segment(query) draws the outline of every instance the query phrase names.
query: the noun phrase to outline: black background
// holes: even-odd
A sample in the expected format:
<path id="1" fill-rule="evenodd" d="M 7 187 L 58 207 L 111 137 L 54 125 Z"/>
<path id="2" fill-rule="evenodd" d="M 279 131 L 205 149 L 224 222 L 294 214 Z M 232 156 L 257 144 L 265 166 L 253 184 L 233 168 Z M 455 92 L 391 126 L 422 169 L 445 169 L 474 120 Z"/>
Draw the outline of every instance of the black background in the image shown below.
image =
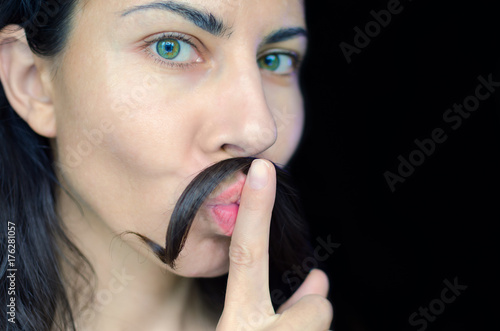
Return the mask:
<path id="1" fill-rule="evenodd" d="M 305 134 L 299 151 L 291 164 L 291 171 L 300 190 L 313 238 L 331 236 L 331 240 L 342 245 L 325 261 L 331 284 L 330 298 L 335 308 L 335 331 L 394 330 L 481 330 L 498 327 L 498 239 L 500 163 L 500 91 L 491 96 L 454 131 L 442 115 L 455 104 L 474 94 L 480 74 L 486 78 L 492 73 L 495 82 L 500 82 L 500 12 L 494 8 L 496 1 L 402 1 L 403 10 L 358 54 L 353 54 L 349 64 L 339 46 L 342 41 L 354 46 L 355 26 L 362 28 L 373 19 L 369 11 L 386 9 L 389 1 L 336 0 L 332 1 L 307 0 L 306 4 L 310 41 L 310 51 L 303 70 L 303 87 L 306 100 L 307 120 Z M 397 174 L 400 154 L 406 158 L 417 148 L 413 140 L 430 138 L 435 128 L 442 128 L 448 137 L 404 183 L 397 183 L 393 193 L 384 177 L 386 170 Z M 468 287 L 426 327 L 409 325 L 409 316 L 439 297 L 446 281 L 454 282 Z"/>

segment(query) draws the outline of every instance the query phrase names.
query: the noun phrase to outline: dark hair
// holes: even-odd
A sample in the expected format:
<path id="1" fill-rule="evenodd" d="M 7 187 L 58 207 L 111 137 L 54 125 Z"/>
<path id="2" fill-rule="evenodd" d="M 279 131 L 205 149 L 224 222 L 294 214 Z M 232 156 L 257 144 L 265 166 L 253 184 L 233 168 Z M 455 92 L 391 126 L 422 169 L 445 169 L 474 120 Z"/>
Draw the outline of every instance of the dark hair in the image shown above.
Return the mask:
<path id="1" fill-rule="evenodd" d="M 0 330 L 32 330 L 75 329 L 73 316 L 65 286 L 66 282 L 62 272 L 63 260 L 80 274 L 81 262 L 89 264 L 84 257 L 67 237 L 55 211 L 55 191 L 57 186 L 49 140 L 36 134 L 14 111 L 8 102 L 0 85 L 0 222 L 2 229 L 0 236 L 1 263 L 0 268 L 0 289 L 1 305 L 5 310 L 10 297 L 15 297 L 15 324 L 8 322 L 8 315 L 3 312 L 0 316 Z M 53 56 L 63 48 L 69 25 L 69 17 L 75 4 L 75 0 L 61 1 L 40 1 L 13 0 L 0 2 L 0 30 L 12 23 L 25 28 L 29 44 L 33 52 L 42 56 Z M 15 234 L 15 247 L 7 245 L 14 242 L 12 235 L 9 242 L 7 229 L 10 224 Z M 15 268 L 15 286 L 11 286 L 8 275 L 13 273 L 6 270 Z M 52 10 L 53 15 L 48 19 L 48 14 L 43 12 L 43 7 Z M 14 257 L 15 261 L 9 261 L 7 252 Z M 63 250 L 72 254 L 72 257 L 63 254 Z"/>
<path id="2" fill-rule="evenodd" d="M 235 173 L 240 172 L 247 174 L 252 162 L 256 158 L 250 157 L 242 157 L 221 161 L 204 170 L 187 186 L 177 203 L 172 214 L 167 232 L 165 248 L 144 236 L 137 234 L 142 240 L 150 246 L 160 260 L 175 269 L 175 261 L 183 248 L 191 226 L 198 211 L 205 200 L 221 182 Z M 296 194 L 290 185 L 287 172 L 275 165 L 277 177 L 277 188 L 275 204 L 273 209 L 270 233 L 271 238 L 276 239 L 270 247 L 271 260 L 280 264 L 273 267 L 283 267 L 282 273 L 293 263 L 297 263 L 296 255 L 287 255 L 286 252 L 293 251 L 305 244 L 303 233 L 304 229 L 299 205 L 296 199 Z"/>
<path id="3" fill-rule="evenodd" d="M 93 269 L 89 262 L 66 235 L 64 227 L 55 210 L 56 200 L 56 190 L 61 189 L 57 180 L 52 152 L 49 139 L 38 135 L 19 117 L 9 104 L 0 83 L 0 223 L 2 227 L 0 234 L 1 261 L 0 266 L 0 305 L 5 308 L 11 296 L 9 289 L 9 269 L 15 269 L 15 324 L 8 322 L 8 315 L 0 313 L 0 330 L 75 330 L 75 320 L 71 309 L 70 294 L 77 294 L 79 289 L 70 287 L 71 283 L 62 272 L 62 266 L 68 266 L 81 277 L 91 289 L 93 285 L 92 281 Z M 10 24 L 16 24 L 25 29 L 29 46 L 36 55 L 49 57 L 54 56 L 63 50 L 71 27 L 71 16 L 76 5 L 76 0 L 3 0 L 0 4 L 0 30 Z M 293 191 L 286 181 L 286 173 L 277 167 L 278 183 L 277 195 L 271 228 L 270 253 L 271 287 L 282 289 L 285 296 L 291 295 L 284 272 L 294 264 L 300 264 L 310 253 L 305 226 L 301 220 Z M 238 171 L 247 172 L 253 158 L 240 158 L 223 161 L 203 171 L 187 188 L 178 202 L 168 230 L 165 248 L 141 236 L 151 247 L 161 260 L 172 266 L 181 250 L 196 212 L 209 193 L 227 176 Z M 218 310 L 222 308 L 226 281 L 224 276 L 213 279 L 200 279 L 199 283 L 212 307 Z M 8 226 L 15 230 L 15 247 L 9 246 L 14 236 L 9 239 Z M 15 261 L 10 261 L 6 252 L 13 249 Z M 67 293 L 67 288 L 76 293 Z"/>

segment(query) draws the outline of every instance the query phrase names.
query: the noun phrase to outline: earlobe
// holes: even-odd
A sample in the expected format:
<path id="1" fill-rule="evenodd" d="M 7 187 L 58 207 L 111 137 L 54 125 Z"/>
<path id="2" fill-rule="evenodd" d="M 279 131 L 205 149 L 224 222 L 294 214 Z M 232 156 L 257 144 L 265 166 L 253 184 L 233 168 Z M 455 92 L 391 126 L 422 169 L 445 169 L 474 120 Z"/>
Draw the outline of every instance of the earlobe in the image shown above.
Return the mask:
<path id="1" fill-rule="evenodd" d="M 27 123 L 36 133 L 49 138 L 54 138 L 56 135 L 56 126 L 55 113 L 51 96 L 50 80 L 43 76 L 49 74 L 46 67 L 42 62 L 31 50 L 28 45 L 25 35 L 24 30 L 17 26 L 9 25 L 0 32 L 0 79 L 9 103 L 20 117 L 24 119 Z"/>

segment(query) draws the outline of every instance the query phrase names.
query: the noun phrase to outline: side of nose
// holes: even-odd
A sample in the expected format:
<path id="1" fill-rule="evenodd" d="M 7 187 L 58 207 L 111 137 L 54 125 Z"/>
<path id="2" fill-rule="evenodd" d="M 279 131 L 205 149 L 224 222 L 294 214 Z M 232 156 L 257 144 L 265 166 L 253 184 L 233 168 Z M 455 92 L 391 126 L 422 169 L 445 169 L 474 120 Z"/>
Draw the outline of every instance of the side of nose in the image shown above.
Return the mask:
<path id="1" fill-rule="evenodd" d="M 214 80 L 215 84 L 211 87 L 213 95 L 210 101 L 210 114 L 202 130 L 201 143 L 205 152 L 212 152 L 222 151 L 227 153 L 232 157 L 251 156 L 260 154 L 269 148 L 276 142 L 278 131 L 272 112 L 268 105 L 262 83 L 261 73 L 257 64 L 250 59 L 244 64 L 235 62 L 225 70 L 221 70 L 220 74 Z"/>

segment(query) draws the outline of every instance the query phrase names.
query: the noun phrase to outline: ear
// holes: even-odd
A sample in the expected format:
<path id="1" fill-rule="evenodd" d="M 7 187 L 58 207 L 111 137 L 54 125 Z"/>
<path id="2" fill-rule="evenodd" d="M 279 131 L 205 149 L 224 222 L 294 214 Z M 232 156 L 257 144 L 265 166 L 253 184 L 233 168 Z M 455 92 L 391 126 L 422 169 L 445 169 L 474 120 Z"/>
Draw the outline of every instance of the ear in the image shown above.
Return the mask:
<path id="1" fill-rule="evenodd" d="M 26 121 L 29 126 L 38 134 L 53 139 L 56 135 L 56 122 L 51 93 L 52 89 L 51 87 L 50 72 L 48 63 L 37 56 L 30 50 L 25 35 L 25 31 L 21 27 L 14 25 L 9 25 L 0 32 L 0 79 L 7 98 L 10 104 L 19 116 Z"/>

